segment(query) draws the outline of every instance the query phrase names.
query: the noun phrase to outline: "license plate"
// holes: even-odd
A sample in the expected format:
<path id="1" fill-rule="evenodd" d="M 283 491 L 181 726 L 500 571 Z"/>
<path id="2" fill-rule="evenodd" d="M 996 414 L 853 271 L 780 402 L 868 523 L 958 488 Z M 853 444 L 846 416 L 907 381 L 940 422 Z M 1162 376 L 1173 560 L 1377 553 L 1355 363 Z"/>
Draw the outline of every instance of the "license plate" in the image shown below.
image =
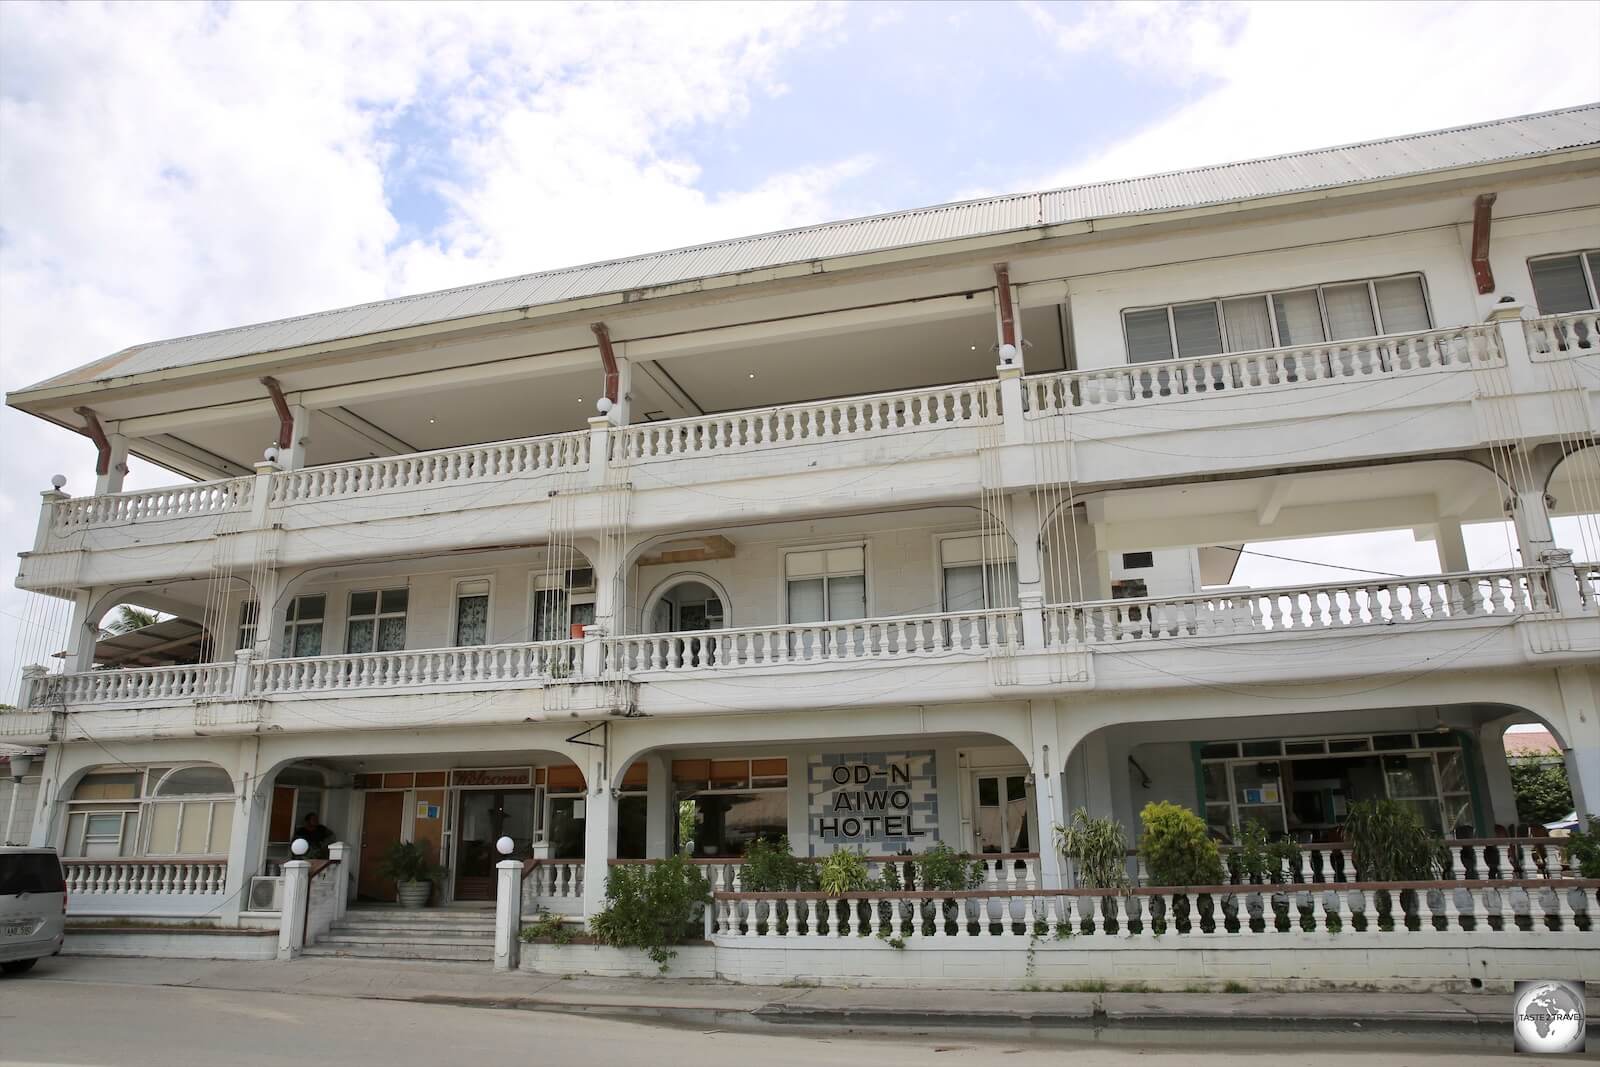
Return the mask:
<path id="1" fill-rule="evenodd" d="M 36 924 L 31 922 L 13 922 L 0 927 L 0 934 L 9 937 L 25 936 L 32 933 Z"/>

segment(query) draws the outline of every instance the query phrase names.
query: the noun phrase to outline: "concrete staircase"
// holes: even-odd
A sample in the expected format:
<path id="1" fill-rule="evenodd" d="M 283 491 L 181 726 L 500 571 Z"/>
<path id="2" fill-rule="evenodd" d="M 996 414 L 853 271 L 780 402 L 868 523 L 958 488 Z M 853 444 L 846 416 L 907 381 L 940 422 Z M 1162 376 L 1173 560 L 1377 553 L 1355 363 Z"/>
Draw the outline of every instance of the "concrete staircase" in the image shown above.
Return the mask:
<path id="1" fill-rule="evenodd" d="M 407 910 L 396 907 L 354 907 L 324 935 L 303 950 L 305 956 L 321 956 L 460 961 L 493 961 L 494 913 L 492 909 L 431 909 Z"/>

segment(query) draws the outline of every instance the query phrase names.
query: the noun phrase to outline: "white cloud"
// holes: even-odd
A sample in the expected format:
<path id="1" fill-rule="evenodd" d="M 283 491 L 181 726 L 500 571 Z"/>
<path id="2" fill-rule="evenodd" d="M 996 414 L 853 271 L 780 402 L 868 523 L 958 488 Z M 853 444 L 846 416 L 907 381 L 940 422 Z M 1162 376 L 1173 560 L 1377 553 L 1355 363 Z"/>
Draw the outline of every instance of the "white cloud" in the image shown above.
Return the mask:
<path id="1" fill-rule="evenodd" d="M 701 126 L 739 122 L 757 96 L 783 91 L 774 71 L 786 51 L 837 26 L 836 10 L 813 4 L 687 5 L 35 5 L 11 3 L 0 21 L 0 388 L 18 388 L 137 342 L 498 276 L 819 220 L 830 215 L 829 191 L 871 164 L 863 158 L 824 160 L 714 196 L 700 189 L 697 165 L 669 149 L 671 136 Z M 0 414 L 0 528 L 8 552 L 30 547 L 37 514 L 37 492 L 60 470 L 79 494 L 92 486 L 92 446 L 8 409 Z M 436 231 L 406 235 L 388 198 L 394 178 L 417 159 L 391 140 L 393 126 L 408 117 L 448 134 L 431 146 L 445 218 Z M 20 666 L 57 651 L 62 637 L 37 626 L 39 605 L 8 588 L 0 593 L 0 700 L 6 700 Z M 129 487 L 170 482 L 172 476 L 136 462 Z"/>
<path id="2" fill-rule="evenodd" d="M 1067 53 L 1109 52 L 1143 78 L 1179 81 L 1194 88 L 1188 100 L 1175 111 L 1091 152 L 1086 159 L 1027 184 L 1039 187 L 1121 178 L 1464 124 L 1600 99 L 1600 67 L 1587 58 L 1600 53 L 1600 9 L 1591 3 L 1265 3 L 1249 5 L 1092 5 L 1060 9 L 1029 5 L 1034 21 Z"/>

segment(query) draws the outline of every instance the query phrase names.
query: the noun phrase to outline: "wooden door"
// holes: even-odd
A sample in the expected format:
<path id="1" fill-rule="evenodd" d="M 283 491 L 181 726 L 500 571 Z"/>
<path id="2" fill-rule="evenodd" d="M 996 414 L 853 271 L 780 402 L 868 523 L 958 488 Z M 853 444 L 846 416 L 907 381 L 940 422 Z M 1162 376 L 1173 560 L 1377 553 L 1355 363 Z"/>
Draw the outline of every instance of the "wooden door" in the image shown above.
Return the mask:
<path id="1" fill-rule="evenodd" d="M 396 889 L 393 881 L 382 877 L 378 872 L 384 856 L 392 845 L 400 840 L 405 793 L 401 791 L 366 793 L 360 852 L 358 887 L 358 899 L 392 901 L 396 900 Z"/>

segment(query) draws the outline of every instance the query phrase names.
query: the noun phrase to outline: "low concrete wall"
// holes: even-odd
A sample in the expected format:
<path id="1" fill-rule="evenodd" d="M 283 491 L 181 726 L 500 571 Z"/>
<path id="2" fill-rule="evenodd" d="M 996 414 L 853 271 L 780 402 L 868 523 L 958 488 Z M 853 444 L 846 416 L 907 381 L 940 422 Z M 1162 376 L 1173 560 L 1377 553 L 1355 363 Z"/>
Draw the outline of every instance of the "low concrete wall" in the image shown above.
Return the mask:
<path id="1" fill-rule="evenodd" d="M 75 955 L 201 959 L 269 960 L 276 957 L 278 934 L 277 929 L 263 930 L 162 928 L 154 925 L 139 927 L 109 927 L 67 928 L 62 954 Z"/>
<path id="2" fill-rule="evenodd" d="M 520 969 L 545 974 L 566 974 L 611 977 L 662 977 L 660 967 L 641 950 L 616 948 L 591 944 L 567 944 L 525 943 L 521 946 Z M 716 970 L 717 950 L 708 944 L 678 946 L 664 977 L 670 978 L 711 979 L 718 977 Z"/>
<path id="3" fill-rule="evenodd" d="M 1433 937 L 1418 932 L 1408 935 L 1404 947 L 1363 944 L 1360 935 L 1281 935 L 1271 948 L 1250 947 L 1229 936 L 1183 937 L 1184 945 L 1138 942 L 1082 948 L 1063 941 L 1018 939 L 1011 945 L 948 943 L 936 946 L 912 944 L 899 949 L 873 938 L 843 938 L 812 946 L 797 946 L 782 937 L 718 938 L 708 945 L 680 946 L 665 978 L 718 979 L 753 985 L 796 983 L 832 986 L 1022 988 L 1142 987 L 1157 991 L 1216 986 L 1232 981 L 1255 987 L 1313 990 L 1360 987 L 1442 991 L 1509 991 L 1515 980 L 1559 976 L 1600 982 L 1600 955 L 1585 933 L 1493 934 L 1480 941 L 1458 933 Z M 540 973 L 651 978 L 661 972 L 642 952 L 585 944 L 523 944 L 521 969 Z"/>

